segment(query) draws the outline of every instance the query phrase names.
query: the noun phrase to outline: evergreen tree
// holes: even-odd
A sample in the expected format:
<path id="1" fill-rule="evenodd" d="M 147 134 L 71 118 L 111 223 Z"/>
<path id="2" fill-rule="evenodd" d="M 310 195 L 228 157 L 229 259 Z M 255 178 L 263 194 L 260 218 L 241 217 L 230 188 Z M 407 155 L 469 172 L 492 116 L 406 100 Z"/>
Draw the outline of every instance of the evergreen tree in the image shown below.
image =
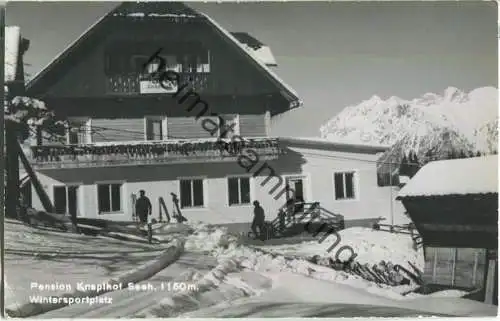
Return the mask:
<path id="1" fill-rule="evenodd" d="M 409 162 L 407 158 L 405 153 L 403 153 L 403 157 L 400 164 L 399 173 L 401 175 L 407 175 L 408 173 L 408 162 Z"/>
<path id="2" fill-rule="evenodd" d="M 476 156 L 477 157 L 481 157 L 482 155 L 480 151 L 477 151 Z"/>
<path id="3" fill-rule="evenodd" d="M 417 154 L 414 152 L 412 152 L 410 156 L 409 163 L 410 163 L 409 166 L 408 175 L 410 178 L 414 176 L 418 170 L 419 168 Z"/>

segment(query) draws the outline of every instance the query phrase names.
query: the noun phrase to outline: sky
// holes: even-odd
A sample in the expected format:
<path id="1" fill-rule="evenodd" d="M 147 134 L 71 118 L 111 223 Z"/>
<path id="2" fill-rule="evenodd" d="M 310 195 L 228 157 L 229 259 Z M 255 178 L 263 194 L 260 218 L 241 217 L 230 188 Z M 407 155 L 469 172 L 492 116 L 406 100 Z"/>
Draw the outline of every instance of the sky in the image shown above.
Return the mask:
<path id="1" fill-rule="evenodd" d="M 303 107 L 275 117 L 272 123 L 272 136 L 319 136 L 319 127 L 340 112 L 344 107 L 357 104 L 375 95 L 385 98 L 392 96 L 411 99 L 428 92 L 442 93 L 446 88 L 452 86 L 466 91 L 485 86 L 498 87 L 497 10 L 495 2 L 404 2 L 295 2 L 217 3 L 189 2 L 190 6 L 207 14 L 231 32 L 244 31 L 270 46 L 277 61 L 276 73 L 297 91 L 304 103 Z M 35 74 L 98 19 L 118 4 L 107 2 L 8 2 L 6 14 L 6 24 L 20 26 L 23 36 L 31 41 L 30 48 L 25 57 L 27 73 Z"/>

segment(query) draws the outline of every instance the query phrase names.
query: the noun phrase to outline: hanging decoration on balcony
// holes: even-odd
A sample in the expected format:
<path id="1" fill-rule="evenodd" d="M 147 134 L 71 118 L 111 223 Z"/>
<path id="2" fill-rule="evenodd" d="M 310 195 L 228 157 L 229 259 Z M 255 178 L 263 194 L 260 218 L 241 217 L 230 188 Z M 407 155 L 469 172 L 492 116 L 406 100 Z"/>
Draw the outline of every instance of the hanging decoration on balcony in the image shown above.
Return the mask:
<path id="1" fill-rule="evenodd" d="M 211 159 L 225 159 L 232 160 L 246 149 L 251 149 L 263 159 L 279 157 L 280 151 L 277 139 L 268 138 L 264 139 L 250 139 L 243 141 L 237 141 L 224 143 L 220 141 L 204 141 L 194 142 L 184 141 L 157 143 L 119 144 L 106 146 L 102 146 L 89 144 L 69 146 L 68 145 L 56 146 L 31 146 L 32 156 L 37 165 L 63 163 L 78 166 L 84 163 L 93 164 L 101 163 L 110 165 L 120 163 L 126 164 L 133 160 L 147 163 L 170 162 L 180 161 L 188 159 L 198 158 L 206 160 Z"/>
<path id="2" fill-rule="evenodd" d="M 157 70 L 161 67 L 159 62 L 151 62 L 148 67 L 148 73 L 144 74 L 141 74 L 139 81 L 140 94 L 158 94 L 167 93 L 171 94 L 177 92 L 178 88 L 178 84 L 175 80 L 163 79 L 161 84 L 157 76 L 158 76 Z M 166 57 L 167 65 L 164 69 L 179 72 L 180 65 L 175 62 L 175 57 Z"/>

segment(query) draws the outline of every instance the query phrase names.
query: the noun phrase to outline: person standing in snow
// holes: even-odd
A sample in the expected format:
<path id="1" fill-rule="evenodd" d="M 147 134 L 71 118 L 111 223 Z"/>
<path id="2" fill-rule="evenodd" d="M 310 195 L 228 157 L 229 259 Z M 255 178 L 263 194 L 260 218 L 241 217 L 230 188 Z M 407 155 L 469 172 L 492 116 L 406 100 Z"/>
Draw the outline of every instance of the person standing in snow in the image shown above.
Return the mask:
<path id="1" fill-rule="evenodd" d="M 145 190 L 140 190 L 139 192 L 140 196 L 136 201 L 135 208 L 136 206 L 136 215 L 139 217 L 140 223 L 143 226 L 147 224 L 147 233 L 149 243 L 152 243 L 152 228 L 151 223 L 148 222 L 148 218 L 152 213 L 152 207 L 151 203 L 149 199 L 145 194 Z"/>
<path id="2" fill-rule="evenodd" d="M 152 207 L 151 203 L 149 199 L 145 194 L 145 190 L 140 190 L 139 192 L 140 196 L 136 201 L 135 208 L 136 206 L 136 214 L 139 218 L 141 224 L 146 224 L 148 220 L 148 215 L 151 215 L 152 211 Z"/>
<path id="3" fill-rule="evenodd" d="M 264 236 L 263 230 L 264 230 L 265 219 L 265 215 L 264 210 L 260 205 L 261 204 L 257 201 L 253 201 L 254 209 L 254 216 L 251 228 L 256 238 L 261 238 L 261 240 Z M 259 233 L 257 233 L 257 228 L 259 229 Z"/>

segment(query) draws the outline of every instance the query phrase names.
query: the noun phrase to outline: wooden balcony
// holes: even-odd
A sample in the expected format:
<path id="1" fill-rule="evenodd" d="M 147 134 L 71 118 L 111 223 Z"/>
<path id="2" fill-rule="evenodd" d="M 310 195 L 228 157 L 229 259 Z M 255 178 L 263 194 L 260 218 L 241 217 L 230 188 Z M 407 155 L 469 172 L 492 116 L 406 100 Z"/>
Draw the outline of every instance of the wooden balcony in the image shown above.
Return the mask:
<path id="1" fill-rule="evenodd" d="M 213 140 L 161 141 L 143 142 L 118 142 L 101 144 L 36 146 L 31 147 L 30 161 L 35 169 L 77 168 L 148 165 L 211 162 L 227 162 L 236 161 L 242 151 L 251 149 L 258 154 L 260 160 L 268 160 L 277 159 L 283 150 L 279 146 L 279 141 L 275 138 L 258 138 L 235 142 L 227 141 L 220 142 Z"/>
<path id="2" fill-rule="evenodd" d="M 108 76 L 106 83 L 106 93 L 114 95 L 132 95 L 145 94 L 141 92 L 141 75 L 134 73 L 136 74 L 127 74 Z M 209 78 L 209 73 L 193 72 L 185 72 L 179 73 L 180 77 L 180 81 L 178 85 L 188 84 L 193 91 L 202 92 L 208 88 Z M 165 93 L 160 88 L 158 94 Z"/>

